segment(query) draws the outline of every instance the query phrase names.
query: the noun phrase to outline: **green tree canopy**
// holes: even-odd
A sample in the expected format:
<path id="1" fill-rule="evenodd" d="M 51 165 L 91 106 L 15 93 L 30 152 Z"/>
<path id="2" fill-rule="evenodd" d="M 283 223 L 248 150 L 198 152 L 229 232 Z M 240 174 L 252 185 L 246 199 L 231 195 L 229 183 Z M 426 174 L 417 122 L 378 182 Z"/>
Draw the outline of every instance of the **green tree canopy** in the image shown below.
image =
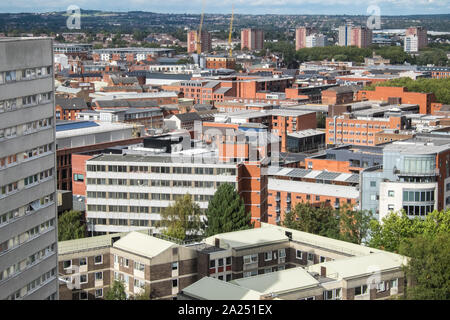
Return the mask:
<path id="1" fill-rule="evenodd" d="M 408 78 L 399 78 L 388 81 L 379 83 L 365 87 L 366 90 L 375 90 L 375 87 L 379 86 L 388 87 L 405 87 L 411 92 L 434 93 L 438 102 L 445 104 L 450 104 L 450 78 L 442 79 L 430 79 L 422 78 L 415 80 Z"/>
<path id="2" fill-rule="evenodd" d="M 177 199 L 174 204 L 164 209 L 161 213 L 161 218 L 160 225 L 166 229 L 164 233 L 169 236 L 182 240 L 187 240 L 191 237 L 196 237 L 205 225 L 201 219 L 201 210 L 198 204 L 193 201 L 190 194 L 186 194 L 181 198 Z"/>
<path id="3" fill-rule="evenodd" d="M 328 206 L 322 206 L 317 208 L 308 203 L 298 203 L 293 210 L 285 213 L 285 217 L 283 223 L 285 227 L 332 238 L 339 239 L 339 221 L 333 209 Z"/>
<path id="4" fill-rule="evenodd" d="M 213 197 L 209 202 L 207 211 L 206 212 L 207 219 L 206 226 L 206 236 L 210 236 L 221 233 L 243 230 L 251 228 L 251 213 L 245 211 L 245 207 L 242 199 L 231 184 L 222 184 L 218 188 Z"/>
<path id="5" fill-rule="evenodd" d="M 410 218 L 403 212 L 399 214 L 393 212 L 384 217 L 381 222 L 374 220 L 370 222 L 370 238 L 368 245 L 372 247 L 393 252 L 398 252 L 402 241 L 413 238 L 417 236 L 422 235 L 432 238 L 442 233 L 450 233 L 450 210 L 442 211 L 435 210 L 434 212 L 428 214 L 424 220 L 417 217 L 413 219 Z"/>
<path id="6" fill-rule="evenodd" d="M 122 281 L 114 280 L 113 284 L 112 285 L 105 295 L 105 300 L 127 300 L 124 283 Z"/>
<path id="7" fill-rule="evenodd" d="M 340 234 L 339 239 L 342 240 L 358 244 L 361 244 L 366 238 L 369 233 L 370 226 L 370 222 L 372 219 L 372 215 L 369 211 L 353 210 L 347 205 L 343 205 L 338 211 L 340 230 Z"/>
<path id="8" fill-rule="evenodd" d="M 84 217 L 82 212 L 76 211 L 67 211 L 62 214 L 58 219 L 58 241 L 63 241 L 82 238 L 86 237 L 86 225 L 82 222 L 84 222 Z"/>
<path id="9" fill-rule="evenodd" d="M 407 286 L 405 294 L 405 299 L 434 300 L 450 300 L 450 232 L 439 231 L 437 235 L 433 237 L 425 235 L 420 235 L 402 242 L 399 249 L 400 253 L 409 257 L 408 263 L 404 268 L 405 275 L 412 285 Z"/>

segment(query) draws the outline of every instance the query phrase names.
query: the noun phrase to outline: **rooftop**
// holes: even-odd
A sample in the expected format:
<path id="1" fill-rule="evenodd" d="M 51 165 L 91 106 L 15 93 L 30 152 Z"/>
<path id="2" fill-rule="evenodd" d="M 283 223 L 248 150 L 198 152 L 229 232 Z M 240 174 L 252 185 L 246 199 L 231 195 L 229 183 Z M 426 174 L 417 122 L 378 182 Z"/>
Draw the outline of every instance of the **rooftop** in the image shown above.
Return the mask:
<path id="1" fill-rule="evenodd" d="M 283 242 L 288 240 L 287 236 L 283 233 L 276 230 L 268 229 L 256 228 L 247 230 L 218 234 L 207 238 L 203 241 L 211 245 L 215 245 L 215 239 L 220 239 L 220 247 L 232 248 L 237 249 L 244 249 L 248 247 L 252 247 L 256 245 L 261 245 L 270 244 L 278 242 Z"/>
<path id="2" fill-rule="evenodd" d="M 175 243 L 165 240 L 148 235 L 142 232 L 137 232 L 133 231 L 124 236 L 113 244 L 113 247 L 137 254 L 151 259 L 152 258 L 160 254 L 171 247 L 176 245 Z"/>
<path id="3" fill-rule="evenodd" d="M 331 277 L 337 279 L 347 279 L 355 277 L 359 277 L 393 269 L 399 269 L 406 261 L 405 257 L 395 254 L 387 252 L 378 252 L 367 255 L 347 258 L 315 264 L 308 267 L 308 271 L 320 272 L 322 267 L 326 268 L 327 277 Z"/>
<path id="4" fill-rule="evenodd" d="M 181 291 L 192 297 L 202 300 L 260 300 L 260 293 L 253 290 L 242 287 L 233 283 L 220 280 L 210 277 L 205 277 L 190 285 Z"/>
<path id="5" fill-rule="evenodd" d="M 259 292 L 263 294 L 275 293 L 279 293 L 317 286 L 320 283 L 314 277 L 301 267 L 297 267 L 276 272 L 238 279 L 231 281 L 231 283 L 236 284 L 242 287 Z"/>

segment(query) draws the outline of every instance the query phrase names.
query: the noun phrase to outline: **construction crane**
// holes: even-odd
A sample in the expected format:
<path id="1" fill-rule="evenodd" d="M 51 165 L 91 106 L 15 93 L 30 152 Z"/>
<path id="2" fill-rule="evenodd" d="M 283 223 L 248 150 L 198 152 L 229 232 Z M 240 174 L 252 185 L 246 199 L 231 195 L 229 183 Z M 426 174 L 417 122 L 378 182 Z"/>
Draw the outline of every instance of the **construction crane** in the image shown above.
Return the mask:
<path id="1" fill-rule="evenodd" d="M 202 4 L 202 8 L 201 19 L 198 33 L 197 38 L 197 54 L 200 55 L 202 51 L 202 30 L 204 17 L 204 13 L 205 1 L 207 0 L 203 0 Z"/>
<path id="2" fill-rule="evenodd" d="M 232 55 L 232 50 L 233 52 L 232 43 L 232 30 L 234 15 L 234 5 L 233 3 L 232 9 L 232 13 L 230 23 L 229 37 L 228 41 L 229 49 L 229 56 L 231 59 Z"/>

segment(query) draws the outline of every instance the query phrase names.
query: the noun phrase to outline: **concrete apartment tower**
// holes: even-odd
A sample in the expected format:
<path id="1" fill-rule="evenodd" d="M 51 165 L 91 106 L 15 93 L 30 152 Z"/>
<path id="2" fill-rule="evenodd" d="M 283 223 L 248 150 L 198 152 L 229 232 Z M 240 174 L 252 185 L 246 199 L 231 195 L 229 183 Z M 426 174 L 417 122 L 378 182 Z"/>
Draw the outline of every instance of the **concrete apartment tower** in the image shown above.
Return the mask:
<path id="1" fill-rule="evenodd" d="M 55 136 L 53 55 L 52 50 L 52 40 L 48 38 L 0 38 L 0 299 L 30 299 L 34 300 L 58 299 L 57 240 L 57 216 Z"/>
<path id="2" fill-rule="evenodd" d="M 307 37 L 311 35 L 312 33 L 312 29 L 308 27 L 300 27 L 296 28 L 295 40 L 296 44 L 296 50 L 299 50 L 307 47 Z"/>
<path id="3" fill-rule="evenodd" d="M 427 30 L 428 29 L 418 26 L 420 27 L 412 27 L 408 28 L 405 30 L 405 34 L 404 51 L 409 52 L 417 52 L 428 45 Z"/>
<path id="4" fill-rule="evenodd" d="M 187 35 L 188 53 L 196 53 L 197 51 L 198 31 L 196 30 L 190 30 L 192 31 L 188 31 Z M 201 52 L 204 53 L 208 52 L 212 50 L 212 42 L 211 33 L 205 30 L 202 30 L 201 41 Z"/>
<path id="5" fill-rule="evenodd" d="M 241 32 L 241 49 L 247 48 L 247 49 L 251 51 L 254 50 L 262 50 L 264 47 L 264 31 L 259 29 L 252 29 L 248 28 L 246 29 L 242 29 Z"/>
<path id="6" fill-rule="evenodd" d="M 352 41 L 352 39 L 351 35 L 353 26 L 350 24 L 346 24 L 348 25 L 340 26 L 339 29 L 339 46 L 350 46 Z"/>

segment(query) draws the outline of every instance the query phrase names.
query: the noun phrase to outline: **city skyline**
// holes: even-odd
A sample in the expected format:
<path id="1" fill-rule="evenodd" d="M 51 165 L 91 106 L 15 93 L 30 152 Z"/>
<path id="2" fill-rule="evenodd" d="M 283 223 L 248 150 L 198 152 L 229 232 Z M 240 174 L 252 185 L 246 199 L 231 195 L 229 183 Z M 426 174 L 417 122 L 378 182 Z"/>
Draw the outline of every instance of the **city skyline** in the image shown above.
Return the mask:
<path id="1" fill-rule="evenodd" d="M 236 14 L 280 14 L 307 15 L 311 14 L 340 15 L 344 14 L 353 15 L 368 15 L 367 9 L 372 5 L 379 5 L 382 16 L 429 14 L 445 14 L 450 5 L 450 0 L 421 0 L 417 1 L 407 0 L 383 0 L 367 1 L 363 3 L 355 3 L 349 0 L 277 0 L 273 1 L 263 0 L 250 1 L 234 0 L 225 0 L 223 1 L 206 1 L 205 12 L 212 14 L 221 13 L 228 14 L 234 4 Z M 7 13 L 42 12 L 64 11 L 72 4 L 86 10 L 96 10 L 120 12 L 135 11 L 141 11 L 178 14 L 182 13 L 195 14 L 201 12 L 202 0 L 194 0 L 188 3 L 177 0 L 168 0 L 163 3 L 154 3 L 142 0 L 130 0 L 125 2 L 113 0 L 106 5 L 100 0 L 80 0 L 76 1 L 70 0 L 55 1 L 51 0 L 38 1 L 34 0 L 29 1 L 17 0 L 14 4 L 8 3 L 0 4 L 0 12 Z"/>

